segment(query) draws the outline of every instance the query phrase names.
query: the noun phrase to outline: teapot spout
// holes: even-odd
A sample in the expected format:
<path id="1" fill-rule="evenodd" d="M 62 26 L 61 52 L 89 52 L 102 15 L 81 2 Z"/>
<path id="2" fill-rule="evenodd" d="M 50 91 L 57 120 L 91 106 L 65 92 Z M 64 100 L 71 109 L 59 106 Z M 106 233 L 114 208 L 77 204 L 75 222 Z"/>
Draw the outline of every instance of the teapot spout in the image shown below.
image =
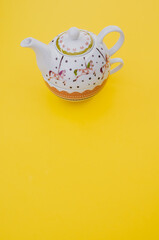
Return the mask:
<path id="1" fill-rule="evenodd" d="M 24 39 L 21 43 L 20 45 L 23 47 L 29 48 L 33 49 L 36 55 L 37 63 L 39 68 L 42 73 L 44 73 L 48 71 L 50 55 L 50 51 L 49 46 L 31 37 Z"/>
<path id="2" fill-rule="evenodd" d="M 28 47 L 32 48 L 33 44 L 34 43 L 35 43 L 34 39 L 30 37 L 25 39 L 19 44 L 23 47 Z"/>

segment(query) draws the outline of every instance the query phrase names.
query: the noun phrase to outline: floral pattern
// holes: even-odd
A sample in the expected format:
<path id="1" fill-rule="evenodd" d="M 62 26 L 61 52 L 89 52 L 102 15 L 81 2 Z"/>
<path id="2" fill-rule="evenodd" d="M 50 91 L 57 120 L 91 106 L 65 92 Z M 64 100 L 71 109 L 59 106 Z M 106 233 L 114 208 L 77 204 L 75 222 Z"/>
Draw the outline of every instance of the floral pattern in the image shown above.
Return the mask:
<path id="1" fill-rule="evenodd" d="M 83 69 L 84 68 L 80 69 L 76 69 L 75 68 L 74 73 L 76 77 L 73 81 L 74 81 L 74 82 L 78 80 L 78 78 L 84 75 L 87 75 L 91 73 L 92 71 L 93 73 L 93 75 L 96 76 L 96 73 L 93 68 L 94 66 L 92 59 L 91 61 L 89 61 L 87 65 L 85 62 L 85 68 Z M 106 69 L 107 68 L 109 67 L 109 61 L 107 56 L 106 54 L 104 58 L 104 55 L 100 52 L 99 48 L 98 50 L 104 59 L 105 60 L 105 64 L 100 68 L 100 72 L 102 73 L 102 78 L 103 80 Z"/>
<path id="2" fill-rule="evenodd" d="M 60 72 L 56 73 L 52 71 L 49 71 L 49 76 L 48 80 L 51 80 L 49 79 L 53 78 L 57 80 L 63 80 L 63 79 L 66 75 L 66 70 L 61 70 Z"/>
<path id="3" fill-rule="evenodd" d="M 107 56 L 107 54 L 104 59 L 105 60 L 105 64 L 100 68 L 100 72 L 102 73 L 102 78 L 104 78 L 104 75 L 107 68 L 109 68 L 109 60 Z"/>
<path id="4" fill-rule="evenodd" d="M 72 58 L 68 58 L 65 56 L 63 56 L 59 58 L 55 58 L 56 61 L 60 60 L 54 65 L 54 69 L 51 69 L 45 76 L 45 77 L 50 85 L 52 84 L 56 84 L 56 86 L 62 87 L 66 85 L 66 87 L 71 89 L 76 88 L 80 88 L 80 86 L 88 86 L 97 85 L 101 84 L 101 83 L 106 76 L 106 71 L 109 75 L 110 69 L 109 56 L 104 52 L 102 46 L 101 49 L 97 48 L 96 49 L 96 53 L 92 54 L 88 59 L 86 57 L 80 58 Z M 73 63 L 72 65 L 70 64 Z"/>
<path id="5" fill-rule="evenodd" d="M 73 81 L 74 81 L 74 82 L 78 80 L 78 78 L 84 75 L 87 75 L 91 73 L 92 71 L 95 76 L 96 74 L 93 68 L 94 66 L 92 59 L 91 62 L 90 60 L 87 65 L 85 62 L 85 68 L 83 69 L 76 69 L 75 68 L 74 73 L 76 77 Z"/>
<path id="6" fill-rule="evenodd" d="M 62 56 L 58 69 L 58 71 L 56 74 L 55 72 L 50 70 L 49 72 L 49 76 L 48 78 L 49 82 L 51 79 L 62 80 L 64 80 L 64 78 L 66 75 L 66 70 L 60 70 L 61 65 L 63 58 Z M 67 82 L 63 81 L 64 85 L 67 84 L 65 83 Z M 48 76 L 47 74 L 46 76 Z"/>

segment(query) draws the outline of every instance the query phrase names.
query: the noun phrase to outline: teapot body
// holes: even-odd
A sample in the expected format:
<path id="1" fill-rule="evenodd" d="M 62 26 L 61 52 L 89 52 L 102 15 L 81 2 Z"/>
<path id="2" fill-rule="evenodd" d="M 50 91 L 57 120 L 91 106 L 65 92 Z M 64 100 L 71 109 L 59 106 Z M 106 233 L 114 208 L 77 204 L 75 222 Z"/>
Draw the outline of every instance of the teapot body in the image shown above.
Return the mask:
<path id="1" fill-rule="evenodd" d="M 37 40 L 32 38 L 28 38 L 22 41 L 21 44 L 22 47 L 28 47 L 33 49 L 36 53 L 37 63 L 46 84 L 53 93 L 60 97 L 64 99 L 76 101 L 85 99 L 93 96 L 102 89 L 108 78 L 110 74 L 114 73 L 120 69 L 123 65 L 123 60 L 119 58 L 115 58 L 111 59 L 110 57 L 120 48 L 124 41 L 124 35 L 121 29 L 115 26 L 110 26 L 105 28 L 97 35 L 85 30 L 80 30 L 74 27 L 70 29 L 66 32 L 61 33 L 56 37 L 47 45 Z M 120 33 L 120 37 L 114 46 L 109 50 L 103 42 L 103 37 L 112 32 L 116 32 Z M 118 63 L 118 66 L 111 70 L 110 68 L 113 63 Z"/>
<path id="2" fill-rule="evenodd" d="M 93 38 L 94 42 L 93 46 L 90 52 L 77 55 L 61 54 L 61 52 L 55 50 L 58 36 L 49 43 L 49 45 L 51 52 L 51 56 L 49 66 L 50 66 L 47 72 L 42 73 L 44 79 L 47 85 L 52 92 L 58 96 L 70 100 L 82 100 L 86 98 L 90 97 L 96 94 L 104 85 L 110 73 L 110 63 L 108 49 L 104 43 L 99 43 L 96 39 L 97 35 L 91 34 Z"/>

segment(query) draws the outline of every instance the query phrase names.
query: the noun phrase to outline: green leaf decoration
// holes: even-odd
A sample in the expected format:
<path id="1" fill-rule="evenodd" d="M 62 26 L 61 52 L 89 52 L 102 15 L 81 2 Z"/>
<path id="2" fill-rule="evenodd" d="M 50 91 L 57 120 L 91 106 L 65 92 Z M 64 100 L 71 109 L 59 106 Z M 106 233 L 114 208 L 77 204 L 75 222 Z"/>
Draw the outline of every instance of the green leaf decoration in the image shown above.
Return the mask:
<path id="1" fill-rule="evenodd" d="M 76 70 L 75 68 L 74 73 L 77 77 L 77 69 Z"/>
<path id="2" fill-rule="evenodd" d="M 90 61 L 87 65 L 87 68 L 90 68 Z"/>

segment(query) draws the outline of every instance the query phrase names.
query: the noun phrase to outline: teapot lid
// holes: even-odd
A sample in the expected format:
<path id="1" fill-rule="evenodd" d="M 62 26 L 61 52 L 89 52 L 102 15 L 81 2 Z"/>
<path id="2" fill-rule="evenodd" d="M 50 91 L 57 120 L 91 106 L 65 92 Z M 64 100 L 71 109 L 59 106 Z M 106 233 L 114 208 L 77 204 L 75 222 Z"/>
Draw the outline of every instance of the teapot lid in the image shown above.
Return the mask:
<path id="1" fill-rule="evenodd" d="M 57 37 L 56 44 L 57 49 L 62 53 L 68 55 L 79 55 L 84 54 L 90 51 L 93 46 L 93 39 L 91 35 L 91 34 L 86 31 L 82 30 L 79 30 L 78 28 L 72 27 L 74 28 L 71 28 L 66 32 L 63 33 Z"/>

